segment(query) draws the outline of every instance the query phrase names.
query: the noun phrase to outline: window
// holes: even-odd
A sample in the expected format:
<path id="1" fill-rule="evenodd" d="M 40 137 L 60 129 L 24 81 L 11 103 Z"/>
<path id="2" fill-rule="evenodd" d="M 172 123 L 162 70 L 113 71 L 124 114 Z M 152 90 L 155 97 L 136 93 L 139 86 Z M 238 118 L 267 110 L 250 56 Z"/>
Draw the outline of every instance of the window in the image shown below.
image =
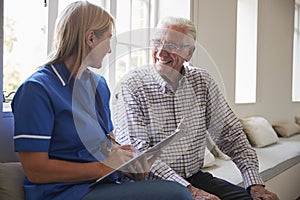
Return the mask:
<path id="1" fill-rule="evenodd" d="M 74 0 L 44 1 L 30 1 L 8 0 L 3 0 L 3 15 L 3 36 L 3 83 L 2 87 L 3 95 L 3 112 L 7 112 L 11 110 L 10 103 L 16 90 L 20 84 L 40 66 L 46 61 L 47 56 L 51 49 L 55 21 L 58 15 L 67 4 L 76 1 Z M 102 1 L 93 0 L 89 2 L 100 4 Z M 30 12 L 23 8 L 25 7 L 31 7 Z"/>
<path id="2" fill-rule="evenodd" d="M 151 0 L 123 0 L 118 2 L 116 6 L 116 35 L 117 37 L 116 46 L 114 46 L 114 54 L 113 59 L 111 63 L 115 63 L 115 67 L 110 67 L 111 72 L 109 77 L 109 81 L 111 88 L 115 88 L 115 84 L 117 84 L 123 76 L 126 73 L 141 66 L 146 65 L 149 61 L 149 51 L 148 46 L 149 36 L 150 32 L 149 31 L 150 23 L 154 21 L 153 15 L 151 15 Z"/>
<path id="3" fill-rule="evenodd" d="M 236 74 L 235 103 L 256 103 L 256 75 L 257 53 L 257 24 L 258 4 L 258 0 L 238 0 L 237 13 L 237 27 L 236 50 Z"/>
<path id="4" fill-rule="evenodd" d="M 47 36 L 46 31 L 47 15 L 47 11 L 42 1 L 31 3 L 30 7 L 31 11 L 29 12 L 23 8 L 28 6 L 28 1 L 6 0 L 4 2 L 4 17 L 3 22 L 4 30 L 3 53 L 3 95 L 5 99 L 2 101 L 8 102 L 12 99 L 14 92 L 22 81 L 30 75 L 41 63 L 47 57 L 46 46 Z M 7 111 L 10 110 L 10 104 L 4 104 L 3 111 Z M 24 21 L 30 22 L 25 24 Z"/>
<path id="5" fill-rule="evenodd" d="M 13 96 L 14 92 L 23 81 L 37 69 L 37 67 L 44 63 L 51 48 L 56 18 L 65 6 L 77 0 L 61 0 L 35 1 L 2 0 L 4 11 L 3 25 L 4 29 L 3 50 L 3 69 L 0 70 L 0 81 L 3 74 L 3 81 L 0 87 L 3 92 L 3 112 L 10 112 L 10 102 Z M 154 27 L 157 21 L 160 16 L 171 15 L 189 17 L 190 4 L 183 0 L 178 0 L 174 3 L 175 0 L 166 0 L 162 2 L 157 0 L 89 0 L 89 2 L 100 5 L 111 13 L 116 19 L 116 43 L 112 44 L 112 53 L 104 59 L 102 73 L 108 81 L 109 87 L 113 91 L 117 83 L 123 76 L 127 72 L 138 67 L 151 63 L 148 46 L 150 39 L 150 31 L 149 27 Z M 29 12 L 23 7 L 30 7 L 31 11 Z M 170 5 L 174 6 L 174 10 L 170 8 Z"/>
<path id="6" fill-rule="evenodd" d="M 296 102 L 300 102 L 300 0 L 296 0 L 295 3 L 294 23 L 294 38 L 293 57 L 293 68 L 292 87 L 292 101 Z"/>
<path id="7" fill-rule="evenodd" d="M 74 0 L 44 1 L 28 1 L 8 0 L 4 0 L 4 12 L 3 25 L 4 29 L 3 52 L 3 89 L 2 87 L 3 95 L 3 111 L 5 112 L 10 111 L 10 102 L 13 96 L 14 92 L 20 84 L 42 64 L 44 63 L 51 48 L 55 21 L 57 16 L 67 4 L 76 1 Z M 104 1 L 98 0 L 91 0 L 90 2 L 97 4 L 102 5 Z M 23 8 L 28 6 L 32 9 L 30 12 Z"/>

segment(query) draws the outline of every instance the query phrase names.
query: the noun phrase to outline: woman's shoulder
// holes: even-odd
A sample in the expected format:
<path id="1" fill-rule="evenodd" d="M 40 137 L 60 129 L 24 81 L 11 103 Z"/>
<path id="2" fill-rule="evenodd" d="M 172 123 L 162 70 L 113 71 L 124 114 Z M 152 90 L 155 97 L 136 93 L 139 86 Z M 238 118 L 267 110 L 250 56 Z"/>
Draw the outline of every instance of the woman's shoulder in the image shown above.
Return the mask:
<path id="1" fill-rule="evenodd" d="M 41 66 L 20 85 L 19 88 L 24 88 L 22 89 L 29 88 L 27 89 L 31 88 L 35 90 L 42 89 L 42 88 L 46 90 L 48 89 L 46 88 L 52 87 L 52 86 L 56 80 L 55 79 L 55 75 L 52 70 L 50 66 Z"/>
<path id="2" fill-rule="evenodd" d="M 49 79 L 53 79 L 54 75 L 54 74 L 50 66 L 40 66 L 37 70 L 24 81 L 24 83 L 29 82 L 42 82 L 40 83 L 47 81 L 49 81 Z"/>

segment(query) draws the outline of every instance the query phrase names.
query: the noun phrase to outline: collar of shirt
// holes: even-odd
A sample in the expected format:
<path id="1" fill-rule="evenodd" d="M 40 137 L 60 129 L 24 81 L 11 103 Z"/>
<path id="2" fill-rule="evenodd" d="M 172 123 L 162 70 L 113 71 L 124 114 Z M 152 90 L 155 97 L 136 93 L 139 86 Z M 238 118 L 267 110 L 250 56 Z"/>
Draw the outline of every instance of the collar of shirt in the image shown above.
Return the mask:
<path id="1" fill-rule="evenodd" d="M 71 74 L 69 70 L 65 64 L 63 63 L 56 63 L 51 66 L 53 70 L 56 75 L 60 80 L 61 81 L 63 86 L 68 85 L 69 81 L 69 78 Z M 70 83 L 72 85 L 74 81 L 74 78 L 71 78 Z"/>
<path id="2" fill-rule="evenodd" d="M 174 91 L 173 87 L 158 73 L 154 65 L 154 67 L 151 68 L 153 72 L 153 74 L 152 72 L 155 81 L 160 85 L 160 89 L 162 93 L 174 93 L 177 91 Z M 186 78 L 187 70 L 185 66 L 184 65 L 181 69 L 181 72 L 180 72 L 182 75 L 181 79 L 179 81 L 178 88 L 180 88 L 184 86 L 186 82 Z"/>

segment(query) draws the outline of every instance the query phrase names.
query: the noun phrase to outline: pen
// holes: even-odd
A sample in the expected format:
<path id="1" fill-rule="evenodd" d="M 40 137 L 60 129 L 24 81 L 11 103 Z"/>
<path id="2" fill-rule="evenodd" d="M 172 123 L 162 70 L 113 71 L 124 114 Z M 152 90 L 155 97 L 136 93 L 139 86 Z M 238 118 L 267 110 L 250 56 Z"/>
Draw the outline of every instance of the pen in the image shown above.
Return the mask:
<path id="1" fill-rule="evenodd" d="M 121 144 L 115 140 L 116 139 L 109 134 L 106 134 L 106 136 L 109 140 L 114 142 L 116 144 L 121 146 Z"/>

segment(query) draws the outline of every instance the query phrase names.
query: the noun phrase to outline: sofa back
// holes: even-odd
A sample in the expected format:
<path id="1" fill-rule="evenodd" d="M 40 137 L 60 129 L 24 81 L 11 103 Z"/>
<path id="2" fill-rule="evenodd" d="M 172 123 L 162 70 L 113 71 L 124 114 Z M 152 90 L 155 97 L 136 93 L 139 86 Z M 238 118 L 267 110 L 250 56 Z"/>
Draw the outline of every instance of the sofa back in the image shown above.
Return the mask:
<path id="1" fill-rule="evenodd" d="M 14 150 L 14 143 L 13 138 L 14 130 L 13 132 L 14 122 L 13 117 L 3 117 L 0 121 L 0 162 L 14 162 L 18 161 L 18 156 L 16 152 Z"/>

